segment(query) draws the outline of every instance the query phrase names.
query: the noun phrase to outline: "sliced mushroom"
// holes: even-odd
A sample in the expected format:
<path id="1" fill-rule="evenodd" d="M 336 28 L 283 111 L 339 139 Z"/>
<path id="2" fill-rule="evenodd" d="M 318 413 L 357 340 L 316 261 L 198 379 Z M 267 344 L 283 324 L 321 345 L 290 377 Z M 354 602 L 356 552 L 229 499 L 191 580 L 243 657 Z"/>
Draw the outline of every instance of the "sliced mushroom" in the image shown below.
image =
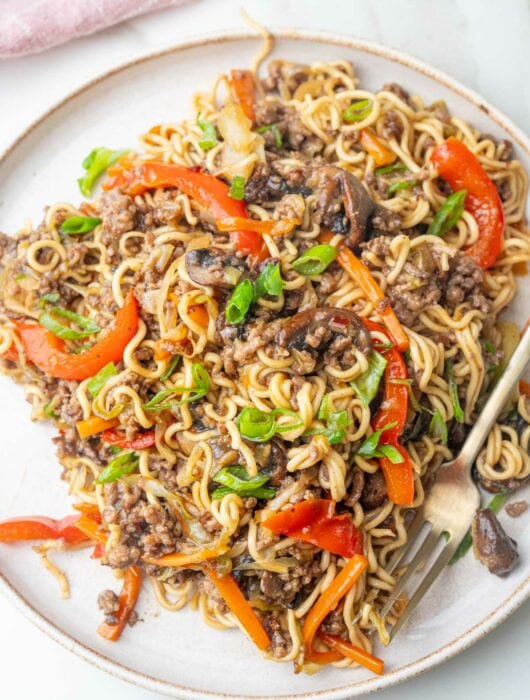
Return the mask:
<path id="1" fill-rule="evenodd" d="M 476 558 L 488 568 L 490 572 L 498 576 L 504 576 L 511 572 L 517 564 L 519 559 L 516 542 L 507 535 L 498 519 L 490 509 L 477 509 L 472 525 L 473 546 Z"/>
<path id="2" fill-rule="evenodd" d="M 512 492 L 516 491 L 530 483 L 530 475 L 527 476 L 521 479 L 512 478 L 503 480 L 492 480 L 482 475 L 475 468 L 473 471 L 473 475 L 476 481 L 487 491 L 495 494 L 504 491 Z"/>
<path id="3" fill-rule="evenodd" d="M 291 368 L 298 374 L 306 374 L 313 371 L 319 360 L 330 362 L 338 358 L 344 367 L 355 362 L 354 347 L 368 356 L 370 349 L 370 336 L 362 320 L 352 311 L 339 308 L 325 307 L 305 310 L 278 323 L 276 339 L 279 346 L 290 351 L 295 360 Z"/>
<path id="4" fill-rule="evenodd" d="M 360 499 L 362 495 L 365 483 L 365 472 L 358 467 L 354 467 L 352 475 L 352 479 L 345 502 L 348 507 L 353 507 Z"/>
<path id="5" fill-rule="evenodd" d="M 358 179 L 346 170 L 333 166 L 323 166 L 311 170 L 306 186 L 314 190 L 316 196 L 315 215 L 315 220 L 339 232 L 348 233 L 349 245 L 354 247 L 364 239 L 369 221 L 376 208 L 375 204 L 366 190 Z M 349 220 L 349 231 L 345 226 Z M 344 214 L 347 220 L 344 222 Z"/>
<path id="6" fill-rule="evenodd" d="M 238 282 L 241 276 L 243 268 L 243 261 L 235 256 L 222 250 L 215 248 L 199 248 L 189 251 L 185 256 L 185 263 L 186 271 L 192 281 L 203 286 L 209 286 L 223 288 L 227 289 L 235 286 Z"/>
<path id="7" fill-rule="evenodd" d="M 360 501 L 364 509 L 368 511 L 373 510 L 383 505 L 387 498 L 387 489 L 385 479 L 383 474 L 381 471 L 377 471 L 373 474 L 367 473 L 365 475 L 365 480 Z"/>
<path id="8" fill-rule="evenodd" d="M 255 452 L 256 460 L 260 467 L 260 471 L 270 475 L 270 485 L 276 487 L 281 486 L 283 480 L 287 475 L 286 465 L 288 460 L 286 450 L 281 442 L 273 439 L 270 442 L 261 444 L 255 443 Z"/>

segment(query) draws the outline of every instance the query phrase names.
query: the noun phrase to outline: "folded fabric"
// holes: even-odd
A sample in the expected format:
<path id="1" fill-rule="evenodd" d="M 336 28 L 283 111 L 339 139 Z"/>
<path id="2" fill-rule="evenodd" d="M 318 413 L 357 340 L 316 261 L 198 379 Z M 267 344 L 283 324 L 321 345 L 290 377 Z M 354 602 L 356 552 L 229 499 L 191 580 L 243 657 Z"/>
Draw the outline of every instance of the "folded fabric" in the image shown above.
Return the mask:
<path id="1" fill-rule="evenodd" d="M 14 57 L 41 51 L 79 36 L 90 34 L 137 15 L 162 9 L 169 6 L 182 4 L 187 0 L 0 0 L 0 58 Z"/>

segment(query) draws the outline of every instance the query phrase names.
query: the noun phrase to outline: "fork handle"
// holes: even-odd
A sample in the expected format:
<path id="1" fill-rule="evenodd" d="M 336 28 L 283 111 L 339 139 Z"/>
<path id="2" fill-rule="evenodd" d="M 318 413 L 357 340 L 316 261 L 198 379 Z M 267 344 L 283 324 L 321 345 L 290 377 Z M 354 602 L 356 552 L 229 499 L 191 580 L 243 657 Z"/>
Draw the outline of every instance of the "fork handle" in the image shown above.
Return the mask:
<path id="1" fill-rule="evenodd" d="M 470 470 L 485 440 L 497 418 L 501 412 L 516 382 L 530 359 L 530 325 L 520 341 L 502 376 L 495 387 L 491 395 L 464 443 L 457 460 L 462 463 L 463 469 Z"/>

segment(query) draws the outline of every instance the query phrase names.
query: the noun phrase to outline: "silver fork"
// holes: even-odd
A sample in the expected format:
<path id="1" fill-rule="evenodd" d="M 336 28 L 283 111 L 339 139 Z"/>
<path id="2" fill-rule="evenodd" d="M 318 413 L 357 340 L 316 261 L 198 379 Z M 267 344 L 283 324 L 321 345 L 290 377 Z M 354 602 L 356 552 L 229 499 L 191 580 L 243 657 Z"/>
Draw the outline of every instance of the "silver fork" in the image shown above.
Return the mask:
<path id="1" fill-rule="evenodd" d="M 394 554 L 387 567 L 389 574 L 405 562 L 420 540 L 420 532 L 425 529 L 427 534 L 397 583 L 381 611 L 382 616 L 387 615 L 414 575 L 428 561 L 443 535 L 446 539 L 445 544 L 415 590 L 390 632 L 390 640 L 395 637 L 449 561 L 471 525 L 475 511 L 480 504 L 480 495 L 471 477 L 471 468 L 489 432 L 530 358 L 530 327 L 525 333 L 499 381 L 469 434 L 458 457 L 442 465 L 437 472 L 436 480 L 408 530 L 408 543 Z"/>

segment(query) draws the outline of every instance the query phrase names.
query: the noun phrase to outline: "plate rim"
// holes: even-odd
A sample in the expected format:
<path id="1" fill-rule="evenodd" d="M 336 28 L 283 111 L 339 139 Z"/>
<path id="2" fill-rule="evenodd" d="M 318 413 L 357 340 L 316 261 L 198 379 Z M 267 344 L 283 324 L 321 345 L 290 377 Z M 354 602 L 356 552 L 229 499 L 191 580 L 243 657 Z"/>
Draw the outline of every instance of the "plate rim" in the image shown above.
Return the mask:
<path id="1" fill-rule="evenodd" d="M 373 677 L 357 683 L 320 691 L 268 696 L 253 696 L 261 700 L 275 699 L 288 700 L 343 700 L 390 687 L 419 675 L 451 658 L 481 639 L 511 615 L 530 595 L 530 575 L 502 601 L 502 603 L 479 622 L 437 650 L 384 675 Z M 348 48 L 378 56 L 405 66 L 434 80 L 465 99 L 492 118 L 530 158 L 530 140 L 512 120 L 477 93 L 446 73 L 411 55 L 373 41 L 338 33 L 289 28 L 270 28 L 273 38 L 300 41 L 309 41 Z M 24 616 L 49 637 L 79 657 L 111 675 L 144 688 L 170 697 L 200 699 L 238 698 L 249 697 L 209 691 L 201 691 L 151 676 L 112 660 L 77 640 L 35 607 L 13 585 L 0 570 L 0 591 Z M 86 81 L 57 101 L 26 127 L 0 155 L 0 168 L 32 132 L 75 98 L 96 85 L 132 67 L 161 57 L 206 44 L 232 42 L 249 39 L 262 40 L 261 36 L 248 29 L 232 29 L 199 34 L 185 40 L 167 44 L 154 51 L 132 53 L 128 59 Z"/>

